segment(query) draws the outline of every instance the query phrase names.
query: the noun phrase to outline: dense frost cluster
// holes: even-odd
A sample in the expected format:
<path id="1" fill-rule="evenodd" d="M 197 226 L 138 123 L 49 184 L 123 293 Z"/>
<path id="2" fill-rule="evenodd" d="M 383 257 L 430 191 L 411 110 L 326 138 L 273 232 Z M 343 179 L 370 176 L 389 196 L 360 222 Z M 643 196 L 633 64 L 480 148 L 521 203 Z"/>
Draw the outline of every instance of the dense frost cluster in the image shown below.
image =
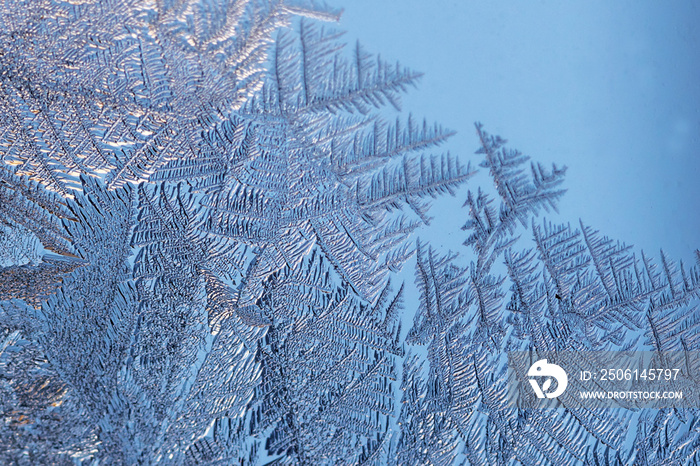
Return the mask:
<path id="1" fill-rule="evenodd" d="M 536 216 L 556 208 L 565 170 L 534 163 L 477 125 L 479 166 L 489 173 L 496 186 L 470 189 L 464 208 L 466 269 L 415 233 L 430 220 L 430 198 L 457 191 L 475 172 L 467 162 L 447 153 L 431 153 L 453 133 L 400 112 L 400 95 L 417 81 L 419 74 L 366 53 L 360 45 L 346 48 L 331 24 L 339 12 L 313 3 L 254 0 L 6 0 L 1 10 L 0 54 L 0 464 L 462 464 L 684 464 L 698 462 L 698 413 L 693 410 L 592 411 L 574 403 L 557 410 L 524 410 L 507 403 L 505 353 L 512 350 L 591 351 L 637 348 L 658 351 L 700 349 L 700 272 L 661 255 L 657 261 L 606 238 L 589 227 L 551 224 Z M 403 303 L 404 285 L 396 272 L 413 263 L 421 303 Z"/>

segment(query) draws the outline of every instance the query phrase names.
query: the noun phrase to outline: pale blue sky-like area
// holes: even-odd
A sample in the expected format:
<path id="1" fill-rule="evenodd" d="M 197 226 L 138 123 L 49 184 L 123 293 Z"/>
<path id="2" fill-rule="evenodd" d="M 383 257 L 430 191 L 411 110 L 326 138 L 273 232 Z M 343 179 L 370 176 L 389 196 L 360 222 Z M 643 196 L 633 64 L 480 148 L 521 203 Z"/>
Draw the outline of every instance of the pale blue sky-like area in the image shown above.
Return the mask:
<path id="1" fill-rule="evenodd" d="M 473 153 L 478 146 L 473 123 L 481 120 L 487 131 L 507 138 L 510 145 L 541 162 L 568 166 L 565 197 L 560 201 L 560 216 L 546 215 L 554 221 L 578 224 L 578 218 L 612 238 L 622 240 L 658 257 L 660 247 L 673 258 L 694 261 L 693 251 L 700 247 L 700 149 L 700 3 L 692 0 L 655 1 L 605 0 L 558 1 L 414 0 L 338 0 L 332 3 L 345 9 L 339 26 L 348 32 L 345 38 L 350 44 L 359 38 L 366 50 L 424 73 L 419 87 L 404 98 L 404 108 L 459 132 L 443 148 L 470 160 L 479 161 Z M 481 177 L 459 192 L 458 198 L 435 202 L 433 226 L 428 233 L 435 245 L 456 250 L 467 234 L 459 229 L 467 215 L 461 208 L 468 188 L 475 189 Z"/>

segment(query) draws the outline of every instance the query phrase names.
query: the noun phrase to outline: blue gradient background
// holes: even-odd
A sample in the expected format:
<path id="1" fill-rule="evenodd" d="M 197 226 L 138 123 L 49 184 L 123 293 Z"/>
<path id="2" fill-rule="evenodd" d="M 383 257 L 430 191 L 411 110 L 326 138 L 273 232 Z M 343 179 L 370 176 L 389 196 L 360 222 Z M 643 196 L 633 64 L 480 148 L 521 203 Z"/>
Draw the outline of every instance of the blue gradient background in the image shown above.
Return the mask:
<path id="1" fill-rule="evenodd" d="M 700 61 L 700 3 L 688 0 L 667 2 L 590 0 L 574 2 L 552 1 L 489 1 L 346 0 L 334 2 L 345 9 L 340 24 L 350 44 L 358 38 L 367 50 L 425 73 L 419 87 L 404 99 L 404 108 L 459 132 L 444 148 L 476 162 L 473 152 L 479 146 L 472 123 L 480 120 L 489 132 L 504 136 L 512 146 L 541 162 L 568 166 L 565 196 L 560 203 L 560 215 L 546 215 L 554 221 L 577 224 L 579 219 L 610 237 L 657 255 L 661 247 L 675 260 L 694 261 L 693 251 L 700 246 Z M 461 208 L 467 190 L 490 181 L 481 175 L 454 198 L 435 203 L 429 236 L 434 245 L 457 250 L 465 235 L 459 230 L 467 214 Z"/>

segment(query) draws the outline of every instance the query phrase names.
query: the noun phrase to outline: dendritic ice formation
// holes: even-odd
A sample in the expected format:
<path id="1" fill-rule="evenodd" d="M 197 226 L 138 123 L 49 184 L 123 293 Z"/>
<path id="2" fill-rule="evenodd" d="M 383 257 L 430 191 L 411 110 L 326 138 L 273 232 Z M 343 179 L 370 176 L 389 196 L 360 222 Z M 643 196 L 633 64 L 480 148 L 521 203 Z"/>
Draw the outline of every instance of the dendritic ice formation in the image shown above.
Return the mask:
<path id="1" fill-rule="evenodd" d="M 400 95 L 415 84 L 420 74 L 366 53 L 360 45 L 345 48 L 332 25 L 339 12 L 315 3 L 250 0 L 69 0 L 7 0 L 1 12 L 0 75 L 0 459 L 3 464 L 527 464 L 680 464 L 698 461 L 698 416 L 693 410 L 593 412 L 579 405 L 551 411 L 523 411 L 505 404 L 505 352 L 514 349 L 700 349 L 697 306 L 700 273 L 661 255 L 660 266 L 582 225 L 580 229 L 535 221 L 540 210 L 556 209 L 565 170 L 534 164 L 525 172 L 527 158 L 477 126 L 482 164 L 496 183 L 495 198 L 480 189 L 467 197 L 465 255 L 473 260 L 466 269 L 415 236 L 417 228 L 430 222 L 429 199 L 455 191 L 471 177 L 473 168 L 448 153 L 430 154 L 453 133 L 405 114 L 389 120 L 387 107 L 400 108 Z M 420 305 L 411 328 L 400 325 L 415 304 L 403 305 L 406 286 L 396 274 L 408 260 L 415 260 Z M 517 240 L 526 230 L 534 239 L 532 250 Z"/>
<path id="2" fill-rule="evenodd" d="M 506 147 L 503 139 L 489 135 L 477 124 L 483 166 L 495 182 L 497 196 L 469 191 L 465 205 L 468 209 L 465 244 L 472 262 L 466 268 L 455 265 L 455 256 L 436 253 L 428 244 L 418 244 L 416 281 L 421 294 L 420 308 L 405 341 L 409 345 L 427 345 L 427 378 L 421 370 L 426 360 L 405 358 L 402 385 L 405 390 L 396 449 L 397 464 L 467 464 L 640 465 L 697 464 L 700 459 L 700 417 L 697 409 L 632 410 L 624 409 L 592 409 L 576 397 L 567 398 L 559 409 L 523 409 L 508 401 L 507 351 L 577 352 L 590 358 L 594 367 L 605 367 L 604 351 L 697 351 L 700 347 L 700 269 L 671 261 L 662 251 L 659 263 L 607 238 L 582 223 L 579 228 L 534 219 L 539 210 L 555 209 L 564 170 L 545 171 L 533 162 L 529 175 L 524 166 L 528 158 Z M 524 246 L 520 236 L 531 236 L 531 247 Z M 696 365 L 688 368 L 691 374 L 700 370 Z"/>

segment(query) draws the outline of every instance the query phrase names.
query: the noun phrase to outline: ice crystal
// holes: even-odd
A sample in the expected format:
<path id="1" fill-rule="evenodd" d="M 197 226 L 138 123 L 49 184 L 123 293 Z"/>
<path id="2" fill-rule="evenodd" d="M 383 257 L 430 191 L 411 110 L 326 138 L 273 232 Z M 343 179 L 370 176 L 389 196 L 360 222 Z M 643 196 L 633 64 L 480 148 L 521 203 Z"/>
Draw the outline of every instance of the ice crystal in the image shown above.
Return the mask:
<path id="1" fill-rule="evenodd" d="M 318 3 L 263 0 L 81 0 L 10 0 L 3 5 L 0 53 L 0 400 L 0 462 L 7 464 L 450 464 L 467 461 L 472 464 L 654 464 L 698 461 L 697 416 L 691 411 L 643 412 L 633 436 L 628 413 L 605 414 L 573 405 L 562 411 L 524 411 L 506 404 L 504 352 L 513 349 L 699 349 L 697 307 L 700 273 L 661 254 L 660 263 L 606 238 L 587 226 L 554 225 L 534 218 L 543 211 L 556 210 L 565 169 L 534 164 L 525 170 L 526 157 L 478 127 L 480 165 L 493 177 L 498 202 L 482 189 L 467 194 L 465 254 L 473 260 L 466 269 L 414 234 L 431 220 L 429 198 L 455 193 L 474 173 L 469 164 L 448 153 L 433 153 L 453 132 L 400 112 L 400 95 L 419 80 L 419 73 L 368 54 L 360 44 L 346 48 L 332 25 L 339 12 Z M 413 255 L 416 259 L 416 282 L 421 298 L 412 328 L 403 329 L 405 285 L 397 273 Z M 517 238 L 527 230 L 534 240 L 530 249 Z"/>

